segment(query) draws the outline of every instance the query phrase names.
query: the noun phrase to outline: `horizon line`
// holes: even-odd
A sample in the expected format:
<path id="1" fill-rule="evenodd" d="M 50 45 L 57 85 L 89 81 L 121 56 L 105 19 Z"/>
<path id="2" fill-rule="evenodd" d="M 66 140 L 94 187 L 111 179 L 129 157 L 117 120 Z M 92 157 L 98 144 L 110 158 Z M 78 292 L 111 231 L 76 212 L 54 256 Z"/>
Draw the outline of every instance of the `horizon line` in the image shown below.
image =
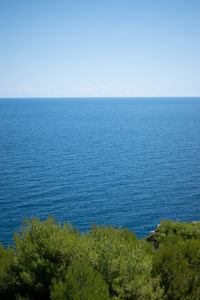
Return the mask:
<path id="1" fill-rule="evenodd" d="M 20 96 L 14 97 L 0 97 L 0 99 L 50 99 L 72 99 L 70 98 L 77 99 L 83 99 L 94 98 L 98 99 L 115 98 L 200 98 L 200 94 L 199 96 L 52 96 L 39 96 L 35 97 L 27 96 L 18 97 Z"/>

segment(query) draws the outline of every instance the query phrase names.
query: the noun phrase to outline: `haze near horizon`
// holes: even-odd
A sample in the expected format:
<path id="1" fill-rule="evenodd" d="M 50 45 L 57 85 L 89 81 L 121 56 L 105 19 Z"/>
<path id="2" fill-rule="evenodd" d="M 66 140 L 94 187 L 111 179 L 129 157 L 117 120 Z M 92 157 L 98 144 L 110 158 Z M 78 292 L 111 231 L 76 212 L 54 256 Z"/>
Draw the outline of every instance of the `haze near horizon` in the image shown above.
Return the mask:
<path id="1" fill-rule="evenodd" d="M 200 2 L 195 0 L 159 1 L 155 0 L 149 1 L 110 0 L 94 1 L 59 1 L 21 1 L 2 0 L 0 4 L 0 97 L 117 97 L 171 97 L 200 96 L 200 86 L 199 82 L 200 74 Z"/>

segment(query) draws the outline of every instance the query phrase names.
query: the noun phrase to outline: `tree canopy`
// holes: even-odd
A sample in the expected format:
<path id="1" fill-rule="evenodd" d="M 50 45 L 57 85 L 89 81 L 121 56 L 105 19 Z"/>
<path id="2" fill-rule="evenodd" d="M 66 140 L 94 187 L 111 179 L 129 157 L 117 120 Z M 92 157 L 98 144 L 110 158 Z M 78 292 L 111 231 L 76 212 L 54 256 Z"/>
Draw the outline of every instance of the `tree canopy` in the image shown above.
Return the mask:
<path id="1" fill-rule="evenodd" d="M 135 234 L 126 229 L 116 229 L 112 226 L 107 227 L 92 225 L 89 233 L 81 234 L 69 222 L 63 225 L 56 223 L 52 217 L 48 217 L 46 221 L 41 221 L 34 216 L 31 220 L 25 219 L 21 227 L 21 233 L 14 233 L 14 247 L 3 248 L 0 244 L 0 299 L 48 299 L 57 300 L 61 299 L 86 300 L 129 299 L 144 300 L 165 299 L 196 300 L 200 299 L 200 222 L 191 224 L 168 221 L 161 222 L 161 226 L 149 237 L 139 240 Z"/>

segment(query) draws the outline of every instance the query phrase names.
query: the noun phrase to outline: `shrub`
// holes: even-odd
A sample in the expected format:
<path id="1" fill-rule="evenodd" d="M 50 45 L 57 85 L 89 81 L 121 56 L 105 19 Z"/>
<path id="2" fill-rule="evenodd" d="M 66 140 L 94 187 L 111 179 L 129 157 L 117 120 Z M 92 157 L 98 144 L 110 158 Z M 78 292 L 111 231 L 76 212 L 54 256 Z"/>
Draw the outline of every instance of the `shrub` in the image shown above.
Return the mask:
<path id="1" fill-rule="evenodd" d="M 148 241 L 153 242 L 155 248 L 158 248 L 161 243 L 164 242 L 169 234 L 174 234 L 178 237 L 180 237 L 184 239 L 184 240 L 189 239 L 200 239 L 200 222 L 192 222 L 188 224 L 188 223 L 183 222 L 165 221 L 161 221 L 160 227 L 156 230 L 155 229 L 155 234 L 152 235 L 148 237 L 147 238 Z"/>
<path id="2" fill-rule="evenodd" d="M 15 254 L 13 268 L 18 281 L 18 287 L 16 291 L 22 296 L 27 297 L 32 297 L 36 299 L 49 299 L 49 287 L 53 278 L 64 277 L 65 271 L 70 264 L 74 254 L 74 249 L 79 237 L 78 233 L 74 230 L 70 224 L 65 224 L 62 228 L 60 224 L 55 224 L 54 219 L 49 217 L 45 222 L 40 222 L 38 218 L 34 218 L 30 221 L 26 220 L 21 228 L 22 234 L 16 233 L 14 238 L 15 240 Z"/>
<path id="3" fill-rule="evenodd" d="M 152 268 L 152 256 L 148 252 L 149 246 L 147 242 L 138 240 L 135 235 L 126 229 L 115 229 L 111 226 L 108 228 L 104 227 L 100 227 L 93 225 L 91 235 L 82 237 L 85 239 L 91 239 L 87 251 L 88 260 L 93 267 L 101 273 L 109 288 L 110 296 L 114 299 L 161 299 L 162 291 L 160 288 L 158 278 L 152 278 L 151 274 Z"/>
<path id="4" fill-rule="evenodd" d="M 51 288 L 50 287 L 51 293 L 51 300 L 62 300 L 66 299 L 81 300 L 106 300 L 110 299 L 109 294 L 108 287 L 100 274 L 92 268 L 89 264 L 84 261 L 79 260 L 75 260 L 70 266 L 67 270 L 64 281 L 58 280 L 58 281 L 54 279 Z"/>
<path id="5" fill-rule="evenodd" d="M 164 289 L 165 299 L 174 300 L 200 300 L 200 240 L 191 239 L 185 240 L 181 238 L 174 234 L 169 234 L 164 242 L 161 244 L 154 257 L 154 262 L 153 266 L 154 274 L 161 276 L 161 285 Z"/>
<path id="6" fill-rule="evenodd" d="M 14 294 L 16 283 L 15 284 L 15 279 L 12 273 L 13 257 L 13 250 L 9 249 L 11 248 L 5 249 L 3 249 L 1 242 L 0 245 L 0 299 L 14 299 Z"/>

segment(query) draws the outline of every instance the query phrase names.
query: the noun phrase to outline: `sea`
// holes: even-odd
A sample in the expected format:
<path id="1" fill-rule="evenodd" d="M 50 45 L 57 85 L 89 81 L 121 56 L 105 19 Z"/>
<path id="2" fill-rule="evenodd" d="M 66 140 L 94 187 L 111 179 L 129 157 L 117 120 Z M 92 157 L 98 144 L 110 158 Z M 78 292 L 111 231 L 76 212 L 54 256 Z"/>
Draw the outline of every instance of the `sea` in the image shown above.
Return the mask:
<path id="1" fill-rule="evenodd" d="M 147 236 L 151 230 L 155 229 L 161 220 L 189 221 L 200 220 L 200 98 L 186 98 L 44 98 L 0 99 L 0 241 L 5 246 L 13 244 L 13 233 L 19 230 L 24 217 L 30 218 L 34 215 L 44 221 L 49 215 L 54 217 L 56 222 L 70 222 L 82 232 L 89 232 L 91 223 L 107 226 L 111 224 L 118 228 L 128 228 L 140 238 Z"/>

